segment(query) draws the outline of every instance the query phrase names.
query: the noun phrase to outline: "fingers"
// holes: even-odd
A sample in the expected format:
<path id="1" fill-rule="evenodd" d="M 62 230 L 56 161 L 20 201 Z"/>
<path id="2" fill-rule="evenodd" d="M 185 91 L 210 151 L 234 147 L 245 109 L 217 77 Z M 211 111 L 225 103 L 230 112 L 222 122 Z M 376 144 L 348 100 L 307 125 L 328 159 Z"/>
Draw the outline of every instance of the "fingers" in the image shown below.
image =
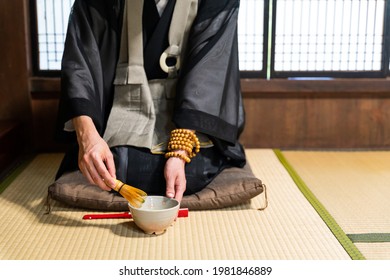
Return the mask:
<path id="1" fill-rule="evenodd" d="M 108 191 L 112 190 L 111 189 L 106 183 L 106 179 L 100 175 L 101 171 L 102 170 L 98 171 L 93 161 L 89 161 L 91 162 L 85 162 L 84 164 L 80 164 L 80 169 L 81 171 L 88 180 L 90 183 L 98 185 L 101 189 Z"/>
<path id="2" fill-rule="evenodd" d="M 185 188 L 184 186 L 184 188 L 180 187 L 181 188 L 178 188 L 175 194 L 175 199 L 180 202 L 181 202 L 182 199 L 184 194 Z"/>
<path id="3" fill-rule="evenodd" d="M 166 196 L 170 198 L 174 198 L 175 196 L 175 181 L 169 177 L 167 178 L 166 179 Z"/>
<path id="4" fill-rule="evenodd" d="M 116 174 L 116 170 L 112 153 L 110 152 L 106 159 L 105 164 L 110 176 L 111 176 L 113 180 L 112 181 L 113 185 L 115 185 Z"/>
<path id="5" fill-rule="evenodd" d="M 111 151 L 107 156 L 103 153 L 95 152 L 84 153 L 80 152 L 79 159 L 79 166 L 81 171 L 84 175 L 89 181 L 91 183 L 98 185 L 102 190 L 110 191 L 115 185 L 115 167 Z"/>
<path id="6" fill-rule="evenodd" d="M 169 158 L 166 163 L 164 173 L 166 181 L 166 197 L 174 198 L 180 202 L 181 201 L 186 188 L 186 184 L 185 169 L 184 170 L 185 163 L 182 159 L 178 158 Z"/>
<path id="7" fill-rule="evenodd" d="M 115 187 L 115 180 L 116 176 L 115 175 L 115 167 L 113 159 L 111 152 L 110 155 L 112 156 L 108 156 L 103 160 L 99 158 L 94 159 L 94 165 L 96 168 L 97 172 L 103 180 L 106 186 L 110 187 L 111 188 Z"/>
<path id="8" fill-rule="evenodd" d="M 92 119 L 88 116 L 80 116 L 72 119 L 76 131 L 77 139 L 79 146 L 79 166 L 81 171 L 90 182 L 97 185 L 104 190 L 111 190 L 110 186 L 115 187 L 115 168 L 112 154 L 107 144 L 98 133 Z"/>

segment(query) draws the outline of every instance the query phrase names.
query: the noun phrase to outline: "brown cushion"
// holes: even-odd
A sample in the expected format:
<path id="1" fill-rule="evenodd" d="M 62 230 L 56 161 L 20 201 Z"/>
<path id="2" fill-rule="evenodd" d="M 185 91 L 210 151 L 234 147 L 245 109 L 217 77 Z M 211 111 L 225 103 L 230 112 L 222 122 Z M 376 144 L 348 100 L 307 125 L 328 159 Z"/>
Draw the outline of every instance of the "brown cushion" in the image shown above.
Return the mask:
<path id="1" fill-rule="evenodd" d="M 80 171 L 74 171 L 63 175 L 57 180 L 49 186 L 48 191 L 49 198 L 55 199 L 71 206 L 82 208 L 112 211 L 127 211 L 128 209 L 126 200 L 121 196 L 114 192 L 109 192 L 101 190 L 98 186 L 89 183 L 87 179 L 82 174 Z"/>
<path id="2" fill-rule="evenodd" d="M 255 177 L 248 164 L 243 168 L 229 168 L 222 171 L 208 186 L 198 193 L 184 197 L 181 203 L 181 207 L 196 210 L 217 209 L 244 203 L 263 192 L 263 186 L 261 180 Z M 49 198 L 63 202 L 71 206 L 96 210 L 113 211 L 128 211 L 127 201 L 121 196 L 114 192 L 103 191 L 97 186 L 89 183 L 79 170 L 65 174 L 48 187 Z"/>
<path id="3" fill-rule="evenodd" d="M 248 164 L 243 168 L 238 168 L 234 167 L 223 170 L 209 185 L 199 192 L 194 194 L 183 197 L 181 204 L 181 207 L 196 210 L 217 209 L 232 206 L 243 203 L 260 194 L 264 191 L 262 181 L 254 176 Z"/>

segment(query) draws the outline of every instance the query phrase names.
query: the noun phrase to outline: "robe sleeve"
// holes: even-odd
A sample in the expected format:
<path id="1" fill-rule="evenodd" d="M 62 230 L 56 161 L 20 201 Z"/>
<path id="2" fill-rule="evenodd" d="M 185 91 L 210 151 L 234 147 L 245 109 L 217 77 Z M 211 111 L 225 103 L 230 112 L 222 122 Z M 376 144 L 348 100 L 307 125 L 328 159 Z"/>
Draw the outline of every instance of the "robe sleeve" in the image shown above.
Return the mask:
<path id="1" fill-rule="evenodd" d="M 117 57 L 118 36 L 119 30 L 118 13 L 121 9 L 113 4 L 114 0 L 76 0 L 70 14 L 62 61 L 61 72 L 61 92 L 57 124 L 57 137 L 61 140 L 69 138 L 70 135 L 64 129 L 71 119 L 77 116 L 86 115 L 92 118 L 97 129 L 101 135 L 104 131 L 105 125 L 112 99 L 112 81 L 114 76 Z M 74 135 L 70 136 L 74 139 Z M 110 20 L 111 17 L 114 21 Z"/>
<path id="2" fill-rule="evenodd" d="M 241 94 L 238 58 L 237 24 L 239 5 L 239 0 L 224 0 L 216 1 L 202 0 L 199 6 L 198 13 L 192 28 L 187 47 L 188 54 L 178 83 L 176 105 L 173 120 L 177 126 L 194 129 L 225 143 L 223 145 L 238 146 L 238 139 L 244 126 L 244 112 Z"/>

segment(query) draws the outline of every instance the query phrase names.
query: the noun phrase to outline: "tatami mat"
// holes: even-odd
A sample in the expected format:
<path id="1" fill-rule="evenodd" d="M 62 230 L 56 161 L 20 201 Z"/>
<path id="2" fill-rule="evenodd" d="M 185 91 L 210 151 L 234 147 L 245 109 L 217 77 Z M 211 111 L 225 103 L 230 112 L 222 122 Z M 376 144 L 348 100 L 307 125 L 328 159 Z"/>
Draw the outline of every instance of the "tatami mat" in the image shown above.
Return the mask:
<path id="1" fill-rule="evenodd" d="M 385 243 L 390 232 L 390 152 L 384 151 L 325 151 L 284 151 L 283 155 L 318 199 L 331 214 L 346 234 L 351 234 L 351 239 L 367 259 L 390 259 L 390 248 L 389 243 Z"/>
<path id="2" fill-rule="evenodd" d="M 301 193 L 272 150 L 247 150 L 248 159 L 253 171 L 267 186 L 269 205 L 265 211 L 256 210 L 264 205 L 264 195 L 260 195 L 247 204 L 220 210 L 204 211 L 190 211 L 188 218 L 179 218 L 174 225 L 165 234 L 158 236 L 144 235 L 131 220 L 116 219 L 104 220 L 82 220 L 82 216 L 92 211 L 70 208 L 55 202 L 49 215 L 45 214 L 44 200 L 46 199 L 47 187 L 53 180 L 62 156 L 58 154 L 39 154 L 0 196 L 0 259 L 73 260 L 142 259 L 153 260 L 157 259 L 172 260 L 216 260 L 238 259 L 242 260 L 261 259 L 275 260 L 294 259 L 298 260 L 323 259 L 351 259 L 322 220 Z"/>

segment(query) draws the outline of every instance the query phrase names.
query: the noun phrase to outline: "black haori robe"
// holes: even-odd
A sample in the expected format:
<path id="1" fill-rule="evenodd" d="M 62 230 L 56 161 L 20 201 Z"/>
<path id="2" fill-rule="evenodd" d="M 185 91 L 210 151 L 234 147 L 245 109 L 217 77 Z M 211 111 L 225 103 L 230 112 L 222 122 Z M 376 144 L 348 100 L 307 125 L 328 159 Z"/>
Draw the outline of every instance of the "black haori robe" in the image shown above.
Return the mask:
<path id="1" fill-rule="evenodd" d="M 238 61 L 237 23 L 239 4 L 239 0 L 199 0 L 197 14 L 188 38 L 187 54 L 179 74 L 176 92 L 175 109 L 173 115 L 173 121 L 176 126 L 195 130 L 205 134 L 213 141 L 216 150 L 227 165 L 242 167 L 245 163 L 245 153 L 239 142 L 239 137 L 244 127 L 244 111 L 241 94 Z M 91 117 L 100 135 L 104 134 L 113 101 L 114 88 L 113 84 L 119 53 L 124 2 L 123 0 L 76 0 L 70 16 L 62 63 L 62 90 L 59 107 L 57 134 L 57 139 L 69 141 L 75 145 L 66 155 L 57 174 L 57 178 L 65 172 L 78 169 L 77 144 L 75 133 L 65 130 L 66 123 L 74 117 L 84 115 Z M 175 0 L 170 0 L 160 19 L 153 0 L 145 0 L 143 17 L 144 57 L 145 70 L 149 80 L 166 78 L 166 74 L 160 69 L 159 62 L 160 55 L 168 46 L 168 33 Z"/>

